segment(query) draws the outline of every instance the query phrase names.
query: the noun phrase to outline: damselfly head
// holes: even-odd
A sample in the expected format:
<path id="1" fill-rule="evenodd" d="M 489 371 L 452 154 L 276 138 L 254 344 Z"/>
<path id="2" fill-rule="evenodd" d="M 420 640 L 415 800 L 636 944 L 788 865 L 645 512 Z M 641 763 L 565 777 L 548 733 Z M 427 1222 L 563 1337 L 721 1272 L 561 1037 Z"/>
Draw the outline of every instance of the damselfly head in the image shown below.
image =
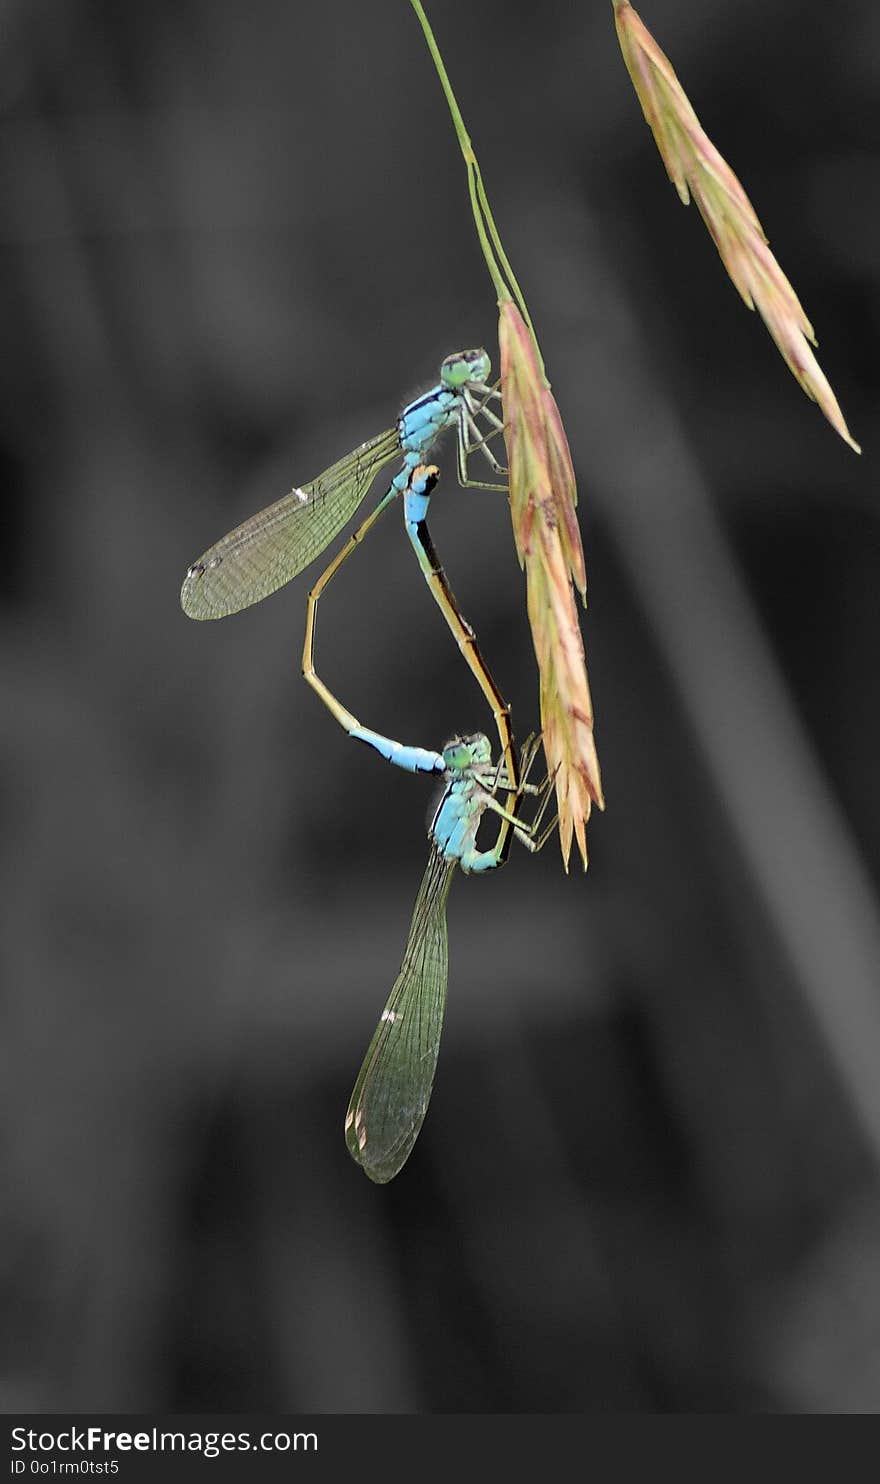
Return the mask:
<path id="1" fill-rule="evenodd" d="M 442 385 L 453 390 L 458 390 L 470 382 L 486 383 L 491 371 L 491 360 L 484 349 L 478 348 L 458 352 L 445 358 L 441 365 L 440 374 Z"/>
<path id="2" fill-rule="evenodd" d="M 485 734 L 478 733 L 466 736 L 453 738 L 444 745 L 443 750 L 444 761 L 448 771 L 463 772 L 480 765 L 491 764 L 491 744 Z"/>

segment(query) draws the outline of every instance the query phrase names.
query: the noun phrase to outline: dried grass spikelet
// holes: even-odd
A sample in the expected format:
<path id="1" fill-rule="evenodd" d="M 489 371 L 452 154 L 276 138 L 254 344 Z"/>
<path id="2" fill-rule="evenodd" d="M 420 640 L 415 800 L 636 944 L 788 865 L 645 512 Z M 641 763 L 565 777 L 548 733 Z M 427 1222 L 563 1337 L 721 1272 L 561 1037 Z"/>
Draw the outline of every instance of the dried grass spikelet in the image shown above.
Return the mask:
<path id="1" fill-rule="evenodd" d="M 593 730 L 593 711 L 572 581 L 585 597 L 586 583 L 583 553 L 575 510 L 576 486 L 568 444 L 556 402 L 542 372 L 531 334 L 515 304 L 509 298 L 500 305 L 499 336 L 502 396 L 508 461 L 511 515 L 518 556 L 526 574 L 528 614 L 539 671 L 543 744 L 549 771 L 555 774 L 561 852 L 567 870 L 574 836 L 586 869 L 588 859 L 585 828 L 593 802 L 605 809 Z"/>
<path id="2" fill-rule="evenodd" d="M 787 365 L 806 394 L 818 404 L 828 421 L 855 452 L 862 452 L 850 434 L 835 396 L 809 345 L 817 344 L 813 329 L 791 285 L 774 256 L 754 210 L 737 177 L 706 135 L 669 61 L 628 0 L 613 0 L 617 33 L 626 66 L 670 179 L 685 205 L 692 195 L 731 279 L 748 308 L 758 310 Z"/>

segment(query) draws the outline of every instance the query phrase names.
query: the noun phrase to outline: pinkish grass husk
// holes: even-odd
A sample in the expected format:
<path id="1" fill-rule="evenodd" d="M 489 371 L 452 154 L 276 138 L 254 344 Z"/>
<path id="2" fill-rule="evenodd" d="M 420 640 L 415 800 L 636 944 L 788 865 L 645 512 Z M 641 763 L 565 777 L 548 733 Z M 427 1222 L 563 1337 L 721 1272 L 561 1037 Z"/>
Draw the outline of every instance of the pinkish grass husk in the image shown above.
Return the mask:
<path id="1" fill-rule="evenodd" d="M 586 826 L 593 802 L 604 809 L 600 770 L 593 732 L 593 711 L 573 585 L 586 595 L 584 558 L 576 514 L 576 485 L 568 444 L 556 402 L 540 366 L 531 334 L 513 301 L 507 300 L 500 306 L 499 335 L 502 392 L 509 473 L 511 515 L 518 557 L 526 572 L 528 613 L 540 679 L 540 703 L 544 751 L 550 773 L 555 776 L 560 845 L 566 870 L 574 838 L 586 869 L 588 861 Z"/>
<path id="2" fill-rule="evenodd" d="M 836 398 L 810 347 L 817 344 L 813 329 L 789 281 L 769 247 L 758 217 L 738 178 L 705 133 L 669 61 L 628 0 L 613 0 L 616 28 L 625 64 L 668 174 L 684 204 L 694 199 L 730 278 L 749 309 L 757 309 L 785 361 L 805 393 L 816 402 L 831 425 L 855 452 L 862 452 L 850 433 Z"/>

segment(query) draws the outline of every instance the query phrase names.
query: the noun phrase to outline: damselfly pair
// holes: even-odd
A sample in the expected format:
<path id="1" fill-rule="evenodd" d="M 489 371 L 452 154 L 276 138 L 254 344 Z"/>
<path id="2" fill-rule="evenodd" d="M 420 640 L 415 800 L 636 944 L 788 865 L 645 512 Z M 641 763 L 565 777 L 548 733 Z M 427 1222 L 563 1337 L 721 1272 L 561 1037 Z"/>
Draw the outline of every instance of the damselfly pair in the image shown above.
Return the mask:
<path id="1" fill-rule="evenodd" d="M 479 650 L 473 630 L 461 613 L 436 554 L 427 525 L 428 506 L 440 470 L 425 462 L 438 436 L 450 426 L 456 429 L 458 482 L 463 486 L 504 490 L 503 469 L 489 446 L 504 424 L 490 403 L 500 403 L 500 391 L 489 383 L 490 361 L 484 350 L 471 350 L 446 358 L 438 385 L 404 409 L 395 426 L 367 441 L 310 483 L 297 488 L 214 544 L 188 571 L 181 592 L 182 609 L 193 619 L 213 619 L 233 614 L 270 595 L 313 562 L 354 514 L 381 470 L 394 460 L 402 461 L 385 494 L 332 561 L 309 593 L 302 663 L 304 677 L 349 735 L 368 744 L 391 762 L 410 771 L 442 774 L 446 786 L 429 831 L 432 854 L 416 900 L 403 965 L 359 1074 L 346 1121 L 347 1146 L 373 1180 L 384 1182 L 395 1176 L 409 1154 L 423 1120 L 433 1080 L 446 994 L 447 968 L 445 906 L 455 864 L 467 871 L 484 871 L 504 863 L 513 833 L 532 850 L 540 849 L 555 824 L 538 833 L 549 794 L 549 780 L 537 788 L 520 775 L 507 706 Z M 319 678 L 313 661 L 318 600 L 340 568 L 399 494 L 403 496 L 405 527 L 427 584 L 492 711 L 503 755 L 494 769 L 489 741 L 481 734 L 454 740 L 441 753 L 400 743 L 362 725 Z M 487 809 L 499 818 L 498 836 L 491 850 L 477 851 L 475 834 Z M 468 478 L 468 459 L 479 451 L 496 477 L 492 483 Z M 536 819 L 526 826 L 517 817 L 524 793 L 542 795 Z M 504 806 L 494 797 L 500 788 L 507 794 Z M 534 759 L 537 743 L 529 749 L 527 768 Z"/>

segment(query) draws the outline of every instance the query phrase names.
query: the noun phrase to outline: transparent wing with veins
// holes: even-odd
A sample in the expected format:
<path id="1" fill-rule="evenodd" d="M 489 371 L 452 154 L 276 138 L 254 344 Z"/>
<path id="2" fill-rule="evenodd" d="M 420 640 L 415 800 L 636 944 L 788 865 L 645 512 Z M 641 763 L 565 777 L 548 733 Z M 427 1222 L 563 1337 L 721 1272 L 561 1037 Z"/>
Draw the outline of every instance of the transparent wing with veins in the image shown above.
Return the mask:
<path id="1" fill-rule="evenodd" d="M 215 619 L 231 615 L 267 597 L 296 576 L 318 556 L 346 524 L 365 497 L 380 470 L 400 454 L 397 430 L 393 427 L 361 445 L 309 483 L 295 489 L 262 511 L 257 513 L 213 545 L 189 569 L 180 592 L 183 611 L 193 620 Z"/>

